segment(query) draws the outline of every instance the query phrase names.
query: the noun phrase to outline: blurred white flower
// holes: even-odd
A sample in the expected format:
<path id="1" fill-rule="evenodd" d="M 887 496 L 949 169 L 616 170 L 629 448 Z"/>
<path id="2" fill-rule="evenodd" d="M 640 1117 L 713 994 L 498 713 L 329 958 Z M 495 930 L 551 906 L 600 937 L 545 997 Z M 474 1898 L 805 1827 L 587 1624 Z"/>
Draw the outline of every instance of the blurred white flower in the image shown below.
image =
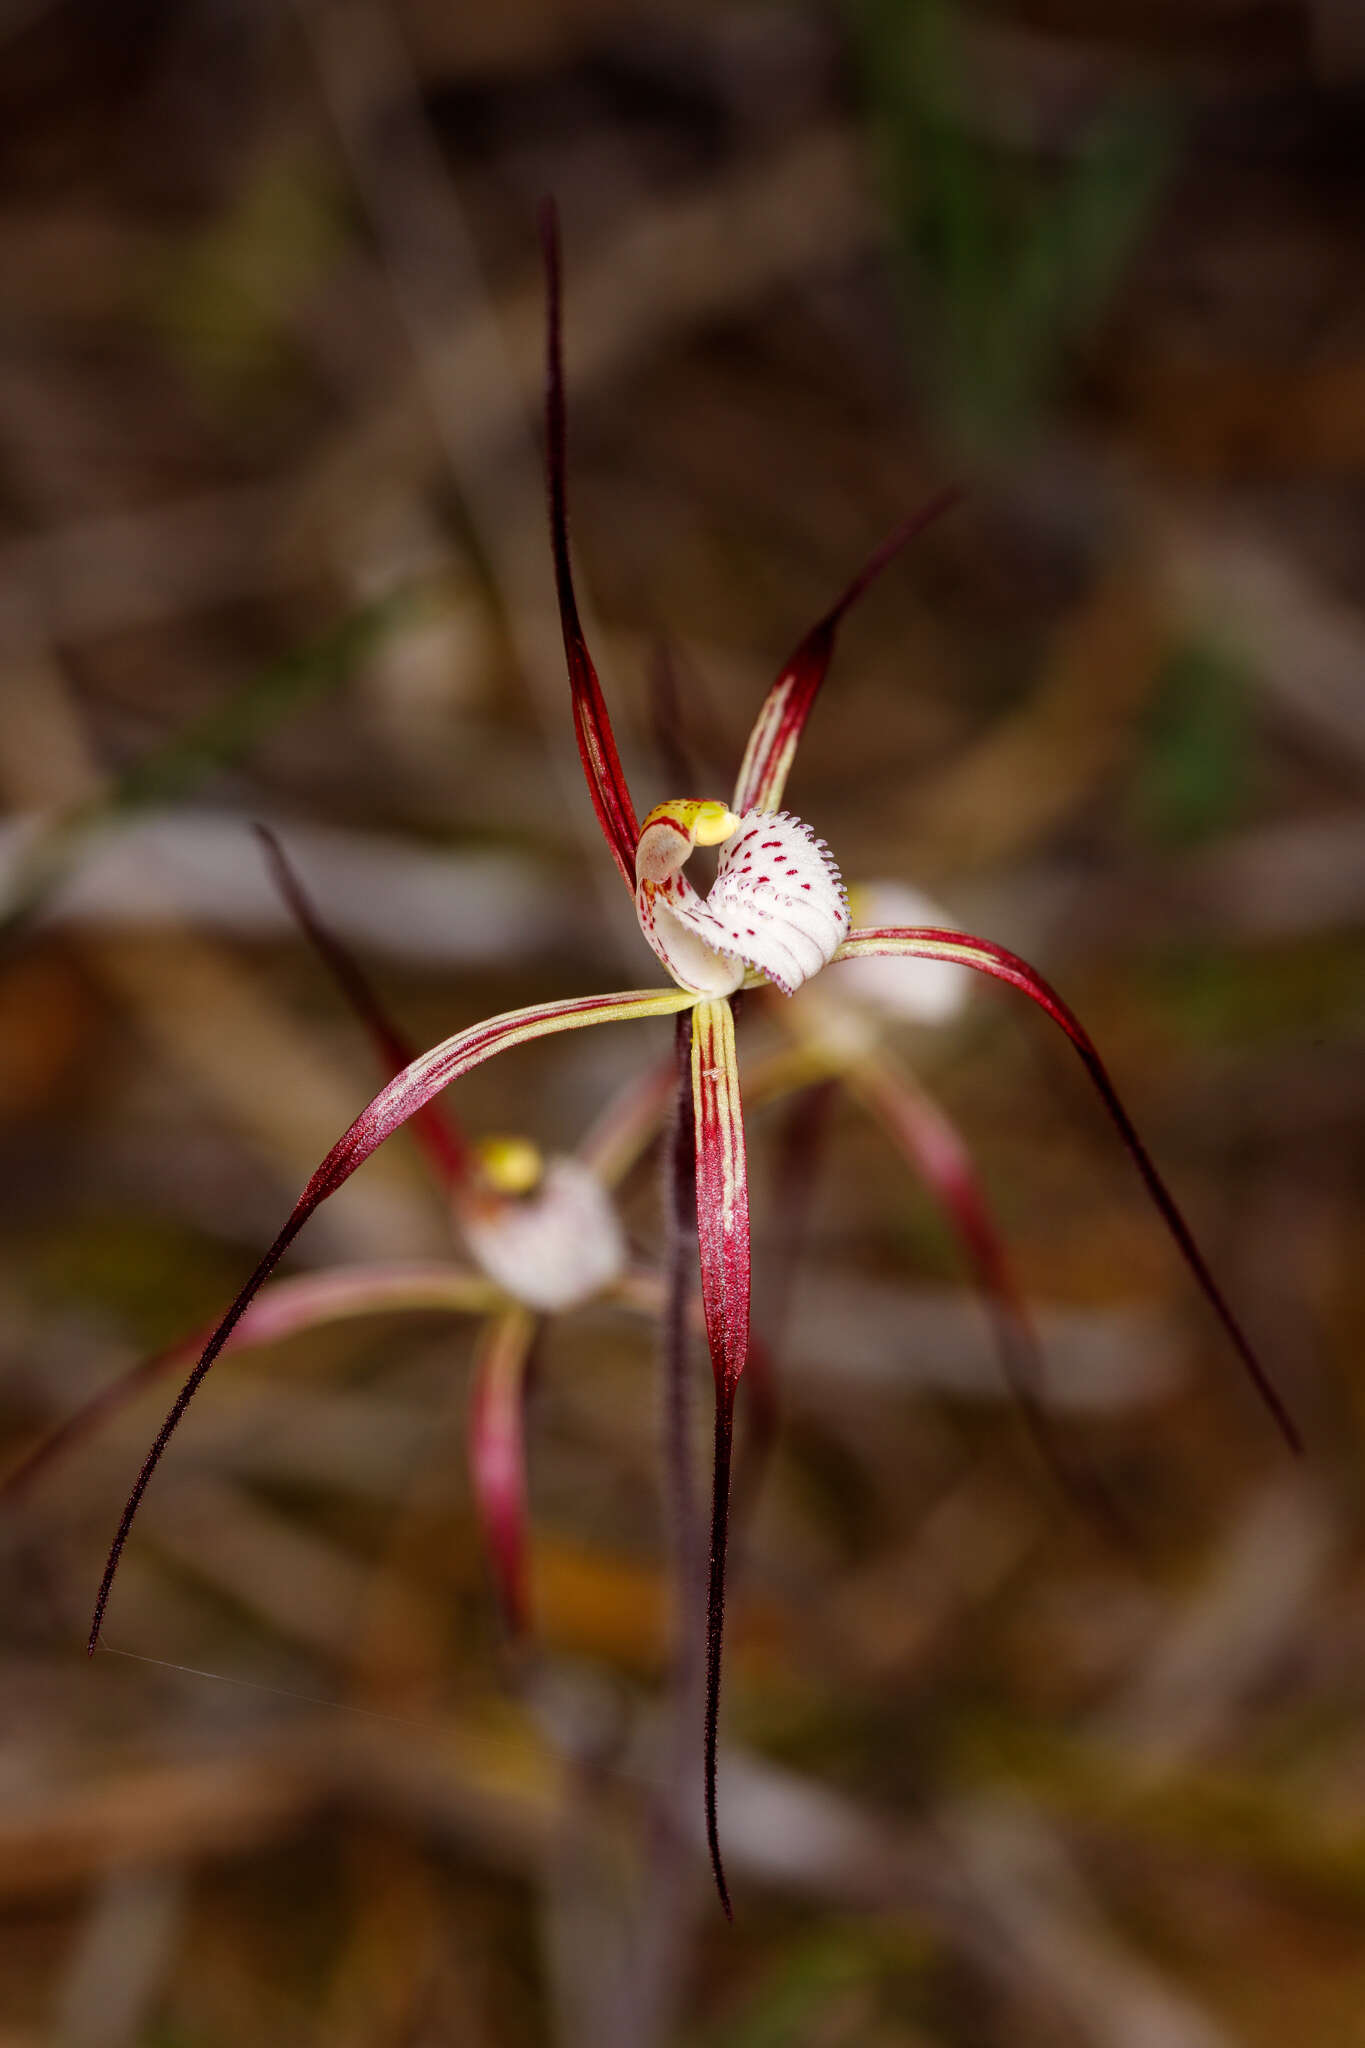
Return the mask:
<path id="1" fill-rule="evenodd" d="M 837 991 L 839 1000 L 874 1010 L 885 1016 L 930 1025 L 943 1025 L 953 1020 L 965 1006 L 972 977 L 971 969 L 936 959 L 875 957 L 849 959 L 841 968 Z M 909 884 L 880 880 L 851 886 L 849 893 L 854 925 L 864 929 L 893 926 L 957 929 L 957 921 L 940 905 Z"/>
<path id="2" fill-rule="evenodd" d="M 520 1185 L 510 1185 L 500 1166 L 492 1174 L 494 1189 L 484 1201 L 475 1194 L 460 1201 L 457 1212 L 463 1237 L 482 1270 L 517 1300 L 545 1313 L 563 1310 L 583 1302 L 615 1281 L 625 1268 L 625 1237 L 610 1198 L 592 1169 L 572 1157 L 549 1157 L 532 1186 L 506 1162 Z"/>

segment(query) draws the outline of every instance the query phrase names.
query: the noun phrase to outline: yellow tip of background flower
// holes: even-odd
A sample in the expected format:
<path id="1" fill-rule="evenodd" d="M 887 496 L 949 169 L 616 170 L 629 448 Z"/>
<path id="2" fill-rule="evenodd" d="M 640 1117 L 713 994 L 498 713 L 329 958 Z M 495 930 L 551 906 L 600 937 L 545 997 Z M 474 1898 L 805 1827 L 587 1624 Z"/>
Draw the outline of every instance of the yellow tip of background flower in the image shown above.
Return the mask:
<path id="1" fill-rule="evenodd" d="M 499 1193 L 508 1196 L 526 1195 L 540 1184 L 545 1168 L 540 1150 L 528 1139 L 517 1135 L 481 1139 L 476 1148 L 485 1181 Z"/>

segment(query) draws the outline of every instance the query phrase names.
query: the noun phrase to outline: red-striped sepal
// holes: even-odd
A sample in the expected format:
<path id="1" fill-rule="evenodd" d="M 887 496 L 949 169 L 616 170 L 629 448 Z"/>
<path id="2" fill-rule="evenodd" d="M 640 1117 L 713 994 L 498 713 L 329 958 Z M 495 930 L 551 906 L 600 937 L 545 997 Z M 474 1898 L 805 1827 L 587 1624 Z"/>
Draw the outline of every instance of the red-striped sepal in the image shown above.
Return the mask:
<path id="1" fill-rule="evenodd" d="M 965 1140 L 939 1104 L 885 1054 L 872 1051 L 859 1055 L 848 1069 L 848 1083 L 879 1120 L 889 1137 L 923 1182 L 965 1254 L 993 1330 L 1002 1373 L 1041 1457 L 1063 1490 L 1079 1508 L 1112 1534 L 1126 1535 L 1119 1514 L 1098 1481 L 1068 1456 L 1051 1426 L 1045 1404 L 1046 1365 L 1032 1319 L 1008 1257 L 1002 1235 Z"/>
<path id="2" fill-rule="evenodd" d="M 568 543 L 566 500 L 566 441 L 561 318 L 561 279 L 558 220 L 551 201 L 541 208 L 540 229 L 547 284 L 546 456 L 551 538 L 557 598 L 570 683 L 576 739 L 589 790 L 603 834 L 627 886 L 634 892 L 638 823 L 616 747 L 605 701 L 583 632 L 574 589 Z"/>
<path id="3" fill-rule="evenodd" d="M 727 1918 L 732 1915 L 718 1839 L 716 1784 L 719 1697 L 724 1620 L 725 1576 L 735 1392 L 748 1354 L 751 1262 L 746 1155 L 733 1017 L 729 1001 L 723 997 L 699 1000 L 693 1013 L 692 1060 L 697 1212 L 704 1314 L 716 1388 L 715 1455 L 708 1600 L 705 1729 L 705 1795 L 707 1838 L 715 1881 Z"/>
<path id="4" fill-rule="evenodd" d="M 524 1423 L 526 1373 L 538 1326 L 537 1317 L 519 1305 L 491 1318 L 483 1331 L 476 1358 L 471 1391 L 468 1449 L 473 1494 L 504 1620 L 512 1635 L 524 1635 L 530 1619 L 527 1561 L 527 1500 Z"/>
<path id="5" fill-rule="evenodd" d="M 1291 1449 L 1301 1450 L 1299 1431 L 1211 1272 L 1179 1208 L 1139 1136 L 1090 1037 L 1066 1003 L 1036 970 L 1010 951 L 972 935 L 930 928 L 881 927 L 852 932 L 835 955 L 836 961 L 882 955 L 899 955 L 955 962 L 994 977 L 1023 992 L 1055 1022 L 1072 1043 L 1168 1229 L 1205 1298 L 1214 1311 L 1256 1389 Z"/>
<path id="6" fill-rule="evenodd" d="M 780 810 L 788 773 L 805 724 L 829 667 L 839 627 L 848 611 L 901 548 L 959 499 L 959 490 L 950 487 L 938 493 L 890 533 L 828 611 L 804 637 L 770 689 L 748 739 L 731 806 L 736 813 Z"/>
<path id="7" fill-rule="evenodd" d="M 274 881 L 297 924 L 369 1035 L 385 1073 L 394 1075 L 410 1065 L 415 1051 L 391 1019 L 355 957 L 322 920 L 276 835 L 259 822 L 255 829 L 264 846 Z M 450 1194 L 466 1180 L 473 1164 L 467 1139 L 446 1110 L 433 1106 L 417 1113 L 413 1118 L 414 1130 L 445 1193 Z"/>

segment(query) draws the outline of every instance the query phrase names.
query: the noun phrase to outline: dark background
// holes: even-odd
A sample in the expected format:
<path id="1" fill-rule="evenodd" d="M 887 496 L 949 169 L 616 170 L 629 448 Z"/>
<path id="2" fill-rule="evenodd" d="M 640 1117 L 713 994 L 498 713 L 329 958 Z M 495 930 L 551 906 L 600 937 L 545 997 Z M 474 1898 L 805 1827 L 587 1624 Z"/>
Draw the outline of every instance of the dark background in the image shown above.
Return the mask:
<path id="1" fill-rule="evenodd" d="M 738 1924 L 724 1927 L 699 1866 L 657 1955 L 638 1941 L 658 1860 L 648 1812 L 667 1590 L 649 1330 L 602 1309 L 563 1319 L 541 1355 L 531 1411 L 538 1651 L 518 1664 L 500 1642 L 461 1460 L 472 1329 L 431 1317 L 364 1322 L 220 1368 L 147 1502 L 95 1662 L 79 1652 L 105 1543 L 162 1404 L 150 1394 L 6 1514 L 0 1777 L 0 2042 L 81 2048 L 490 2043 L 1176 2048 L 1365 2042 L 1365 1777 L 1359 1488 L 1365 850 L 1365 265 L 1365 30 L 1354 0 L 1068 0 L 826 7 L 390 0 L 10 0 L 0 11 L 0 887 L 0 1413 L 11 1453 L 139 1357 L 219 1310 L 374 1081 L 364 1040 L 271 897 L 249 822 L 266 817 L 421 1043 L 515 1003 L 655 980 L 615 887 L 573 759 L 535 439 L 543 305 L 533 212 L 552 191 L 564 216 L 572 499 L 581 585 L 640 809 L 674 790 L 679 743 L 720 796 L 775 666 L 894 520 L 946 480 L 968 497 L 889 571 L 849 625 L 789 789 L 853 878 L 913 879 L 965 923 L 1036 959 L 1085 1018 L 1307 1437 L 1301 1462 L 1278 1446 L 1058 1034 L 1010 992 L 984 987 L 952 1027 L 892 1034 L 970 1140 L 1052 1356 L 1055 1440 L 1119 1504 L 1131 1538 L 1116 1545 L 1062 1499 L 1003 1395 L 952 1236 L 866 1116 L 835 1106 L 781 1373 L 783 1435 L 734 1565 L 721 1808 Z M 622 1079 L 668 1049 L 663 1024 L 562 1039 L 479 1071 L 457 1095 L 468 1126 L 572 1144 Z M 309 1229 L 300 1262 L 444 1254 L 449 1225 L 401 1139 Z M 782 1104 L 752 1117 L 756 1289 L 772 1316 Z M 659 1241 L 648 1167 L 625 1198 L 641 1261 Z M 659 638 L 674 649 L 679 717 L 650 682 Z"/>

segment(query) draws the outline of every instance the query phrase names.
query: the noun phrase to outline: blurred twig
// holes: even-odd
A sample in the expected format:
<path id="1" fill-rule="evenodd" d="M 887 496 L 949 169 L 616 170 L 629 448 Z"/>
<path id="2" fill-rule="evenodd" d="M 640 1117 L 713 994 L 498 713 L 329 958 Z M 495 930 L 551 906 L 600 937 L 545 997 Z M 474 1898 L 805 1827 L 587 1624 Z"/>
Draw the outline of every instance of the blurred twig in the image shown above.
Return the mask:
<path id="1" fill-rule="evenodd" d="M 35 833 L 7 877 L 9 898 L 0 908 L 0 945 L 13 940 L 78 861 L 87 843 L 98 833 L 112 829 L 153 806 L 188 794 L 210 775 L 241 757 L 289 716 L 344 683 L 398 624 L 412 605 L 411 595 L 397 592 L 362 607 L 307 647 L 290 652 L 187 728 L 141 758 L 99 790 L 62 809 Z M 14 658 L 21 663 L 25 656 L 16 648 Z"/>
<path id="2" fill-rule="evenodd" d="M 243 965 L 176 924 L 174 891 L 161 879 L 165 912 L 156 938 L 91 933 L 82 942 L 83 954 L 102 982 L 134 1013 L 145 1034 L 245 1131 L 274 1166 L 303 1181 L 363 1103 L 363 1088 L 337 1074 L 321 1049 L 278 1010 Z M 10 668 L 11 708 L 25 712 L 0 722 L 0 791 L 17 786 L 28 801 L 46 802 L 59 816 L 101 802 L 102 783 L 52 651 L 34 643 Z M 355 1202 L 322 1233 L 354 1250 L 423 1254 L 439 1247 L 431 1215 L 407 1190 L 403 1162 L 386 1154 Z M 34 751 L 35 728 L 57 742 Z"/>
<path id="3" fill-rule="evenodd" d="M 969 131 L 967 109 L 982 105 L 965 81 L 969 11 L 947 0 L 865 0 L 858 11 L 866 82 L 905 274 L 912 349 L 925 358 L 942 415 L 968 451 L 996 457 L 1032 425 L 1069 349 L 1086 336 L 1104 307 L 1169 168 L 1174 134 L 1170 113 L 1150 96 L 1094 110 L 1073 105 L 1070 121 L 1057 122 L 1072 147 L 1061 167 L 986 146 Z"/>
<path id="4" fill-rule="evenodd" d="M 561 635 L 547 598 L 540 463 L 529 430 L 525 383 L 518 383 L 459 203 L 423 114 L 420 84 L 395 19 L 371 0 L 344 0 L 329 6 L 294 0 L 314 57 L 321 89 L 355 188 L 370 219 L 393 302 L 412 350 L 431 421 L 502 599 L 508 635 L 542 716 L 542 729 L 567 811 L 578 829 L 612 929 L 623 929 L 616 893 L 605 887 L 595 828 L 581 797 L 580 774 L 563 708 Z M 496 465 L 478 458 L 478 437 L 487 432 L 490 410 L 501 420 L 505 436 Z M 445 342 L 450 319 L 461 321 L 462 356 L 453 360 Z"/>
<path id="5" fill-rule="evenodd" d="M 0 619 L 40 621 L 42 629 L 63 643 L 149 624 L 236 599 L 295 588 L 317 574 L 319 564 L 298 547 L 280 548 L 265 539 L 289 531 L 289 494 L 283 487 L 257 486 L 109 516 L 73 520 L 0 547 Z"/>
<path id="6" fill-rule="evenodd" d="M 131 1873 L 115 1869 L 100 1883 L 63 1983 L 53 2036 L 54 2048 L 130 2048 L 145 2037 L 145 2028 L 168 1971 L 183 1909 L 184 1885 L 178 1872 L 152 1869 Z"/>

